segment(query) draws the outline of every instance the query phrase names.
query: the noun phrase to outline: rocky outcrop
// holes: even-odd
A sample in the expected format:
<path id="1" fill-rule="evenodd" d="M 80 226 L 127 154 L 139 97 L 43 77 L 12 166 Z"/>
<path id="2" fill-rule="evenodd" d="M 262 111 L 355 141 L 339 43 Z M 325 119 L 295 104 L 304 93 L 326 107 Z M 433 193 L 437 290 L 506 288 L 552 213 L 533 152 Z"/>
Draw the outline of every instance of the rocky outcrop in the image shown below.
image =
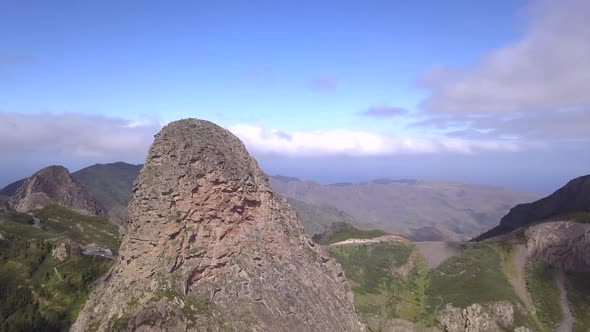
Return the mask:
<path id="1" fill-rule="evenodd" d="M 98 330 L 149 331 L 358 331 L 363 329 L 353 309 L 351 292 L 340 266 L 330 258 L 304 233 L 300 222 L 285 200 L 273 194 L 269 187 L 267 177 L 248 154 L 244 146 L 234 135 L 210 122 L 197 120 L 182 120 L 167 125 L 156 137 L 143 168 L 134 186 L 119 254 L 113 266 L 96 287 L 73 326 L 72 331 Z"/>
<path id="2" fill-rule="evenodd" d="M 491 230 L 479 236 L 476 240 L 483 240 L 502 235 L 507 234 L 519 228 L 533 223 L 577 213 L 590 213 L 590 175 L 586 175 L 572 180 L 551 195 L 531 203 L 517 205 L 511 209 L 509 213 L 502 218 L 499 225 Z"/>
<path id="3" fill-rule="evenodd" d="M 21 186 L 12 197 L 8 200 L 8 206 L 12 209 L 19 212 L 27 212 L 43 208 L 52 204 L 56 204 L 68 208 L 73 209 L 81 213 L 89 215 L 104 215 L 104 210 L 91 194 L 71 177 L 69 172 L 65 167 L 59 166 L 52 166 L 42 169 L 25 180 Z"/>
<path id="4" fill-rule="evenodd" d="M 527 250 L 530 257 L 537 257 L 541 259 L 546 263 L 552 266 L 561 268 L 566 271 L 575 272 L 590 271 L 590 224 L 586 224 L 570 221 L 561 221 L 559 222 L 549 222 L 536 225 L 529 228 L 525 231 L 527 242 Z"/>
<path id="5" fill-rule="evenodd" d="M 446 332 L 499 332 L 509 330 L 524 332 L 530 331 L 525 327 L 514 327 L 514 307 L 510 302 L 504 301 L 483 304 L 473 304 L 465 308 L 456 308 L 449 304 L 437 314 L 437 319 Z"/>
<path id="6" fill-rule="evenodd" d="M 60 261 L 64 261 L 66 259 L 71 256 L 76 256 L 82 254 L 82 249 L 80 245 L 76 243 L 72 242 L 63 242 L 55 246 L 52 250 L 52 257 L 53 257 Z"/>

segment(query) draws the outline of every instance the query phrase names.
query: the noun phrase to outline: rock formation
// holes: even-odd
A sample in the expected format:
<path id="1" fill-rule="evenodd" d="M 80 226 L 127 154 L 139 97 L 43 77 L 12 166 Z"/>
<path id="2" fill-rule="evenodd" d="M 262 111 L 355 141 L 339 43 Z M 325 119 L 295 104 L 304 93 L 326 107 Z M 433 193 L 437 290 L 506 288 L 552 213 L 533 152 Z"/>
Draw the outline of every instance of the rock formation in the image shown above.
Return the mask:
<path id="1" fill-rule="evenodd" d="M 73 326 L 72 331 L 106 330 L 147 331 L 358 331 L 363 329 L 353 309 L 352 294 L 340 266 L 304 234 L 301 223 L 286 201 L 270 191 L 267 177 L 248 154 L 243 144 L 234 135 L 210 122 L 197 120 L 181 120 L 167 125 L 156 137 L 143 168 L 135 184 L 126 219 L 126 228 L 119 254 L 113 266 L 96 287 Z"/>
<path id="2" fill-rule="evenodd" d="M 548 222 L 533 226 L 526 230 L 527 250 L 530 257 L 538 257 L 551 266 L 557 267 L 570 272 L 577 272 L 590 271 L 590 224 L 586 224 L 570 221 L 561 221 L 559 222 Z"/>
<path id="3" fill-rule="evenodd" d="M 28 212 L 33 210 L 40 209 L 52 204 L 56 204 L 68 208 L 76 210 L 81 213 L 89 215 L 104 215 L 104 210 L 90 193 L 73 179 L 67 169 L 61 166 L 49 166 L 37 172 L 25 180 L 21 186 L 12 197 L 8 200 L 8 206 L 12 209 L 19 212 Z"/>
<path id="4" fill-rule="evenodd" d="M 443 327 L 445 332 L 496 332 L 510 330 L 522 332 L 532 332 L 527 328 L 522 326 L 514 327 L 514 307 L 510 302 L 504 301 L 499 301 L 483 305 L 479 304 L 473 304 L 465 308 L 456 308 L 449 304 L 437 314 L 437 319 Z"/>

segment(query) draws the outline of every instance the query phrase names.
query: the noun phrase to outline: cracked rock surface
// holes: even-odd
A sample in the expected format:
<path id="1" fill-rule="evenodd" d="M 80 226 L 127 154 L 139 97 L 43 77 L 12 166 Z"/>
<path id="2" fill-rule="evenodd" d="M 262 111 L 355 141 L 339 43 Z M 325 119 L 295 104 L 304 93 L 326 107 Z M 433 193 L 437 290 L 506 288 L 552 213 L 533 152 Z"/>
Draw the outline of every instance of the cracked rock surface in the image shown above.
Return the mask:
<path id="1" fill-rule="evenodd" d="M 190 119 L 170 123 L 157 135 L 133 189 L 119 255 L 110 271 L 100 280 L 73 326 L 72 331 L 358 331 L 364 330 L 354 311 L 350 288 L 339 265 L 305 235 L 300 221 L 285 200 L 271 193 L 267 177 L 249 155 L 241 141 L 228 131 L 210 122 Z"/>

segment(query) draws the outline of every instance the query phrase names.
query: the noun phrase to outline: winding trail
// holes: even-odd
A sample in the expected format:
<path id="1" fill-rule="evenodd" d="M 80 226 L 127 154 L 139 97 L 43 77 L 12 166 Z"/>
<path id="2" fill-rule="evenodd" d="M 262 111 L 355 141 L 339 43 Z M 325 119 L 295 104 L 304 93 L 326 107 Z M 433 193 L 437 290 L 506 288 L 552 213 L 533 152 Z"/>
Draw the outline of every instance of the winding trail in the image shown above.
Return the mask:
<path id="1" fill-rule="evenodd" d="M 528 258 L 528 254 L 526 246 L 521 244 L 516 246 L 515 252 L 513 258 L 513 262 L 515 270 L 514 275 L 510 275 L 508 279 L 515 291 L 517 295 L 525 305 L 528 310 L 532 309 L 533 305 L 532 299 L 527 287 L 526 282 L 525 276 L 526 266 Z"/>
<path id="2" fill-rule="evenodd" d="M 565 286 L 565 273 L 561 269 L 556 275 L 556 281 L 558 288 L 560 292 L 560 304 L 562 311 L 562 320 L 554 332 L 572 332 L 575 320 L 572 313 L 569 305 L 569 301 L 567 297 L 567 290 Z"/>

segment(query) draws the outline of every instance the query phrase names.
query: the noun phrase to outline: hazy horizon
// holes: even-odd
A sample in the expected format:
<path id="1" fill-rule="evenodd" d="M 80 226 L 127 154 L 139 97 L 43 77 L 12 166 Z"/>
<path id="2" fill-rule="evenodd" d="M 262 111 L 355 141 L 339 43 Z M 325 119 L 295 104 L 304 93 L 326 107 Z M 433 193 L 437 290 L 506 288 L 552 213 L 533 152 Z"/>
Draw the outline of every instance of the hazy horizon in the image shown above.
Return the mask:
<path id="1" fill-rule="evenodd" d="M 70 1 L 38 2 L 33 7 L 22 1 L 5 1 L 0 4 L 0 119 L 0 185 L 4 185 L 51 164 L 61 164 L 74 170 L 96 163 L 119 161 L 141 164 L 154 135 L 164 125 L 176 119 L 192 117 L 213 121 L 237 135 L 267 173 L 288 175 L 323 182 L 355 182 L 378 178 L 405 178 L 476 183 L 544 193 L 552 192 L 573 178 L 590 173 L 590 24 L 590 1 L 580 0 L 531 0 L 480 2 L 460 0 L 446 2 L 432 1 L 392 2 L 282 2 L 261 1 L 177 2 L 80 2 Z"/>

